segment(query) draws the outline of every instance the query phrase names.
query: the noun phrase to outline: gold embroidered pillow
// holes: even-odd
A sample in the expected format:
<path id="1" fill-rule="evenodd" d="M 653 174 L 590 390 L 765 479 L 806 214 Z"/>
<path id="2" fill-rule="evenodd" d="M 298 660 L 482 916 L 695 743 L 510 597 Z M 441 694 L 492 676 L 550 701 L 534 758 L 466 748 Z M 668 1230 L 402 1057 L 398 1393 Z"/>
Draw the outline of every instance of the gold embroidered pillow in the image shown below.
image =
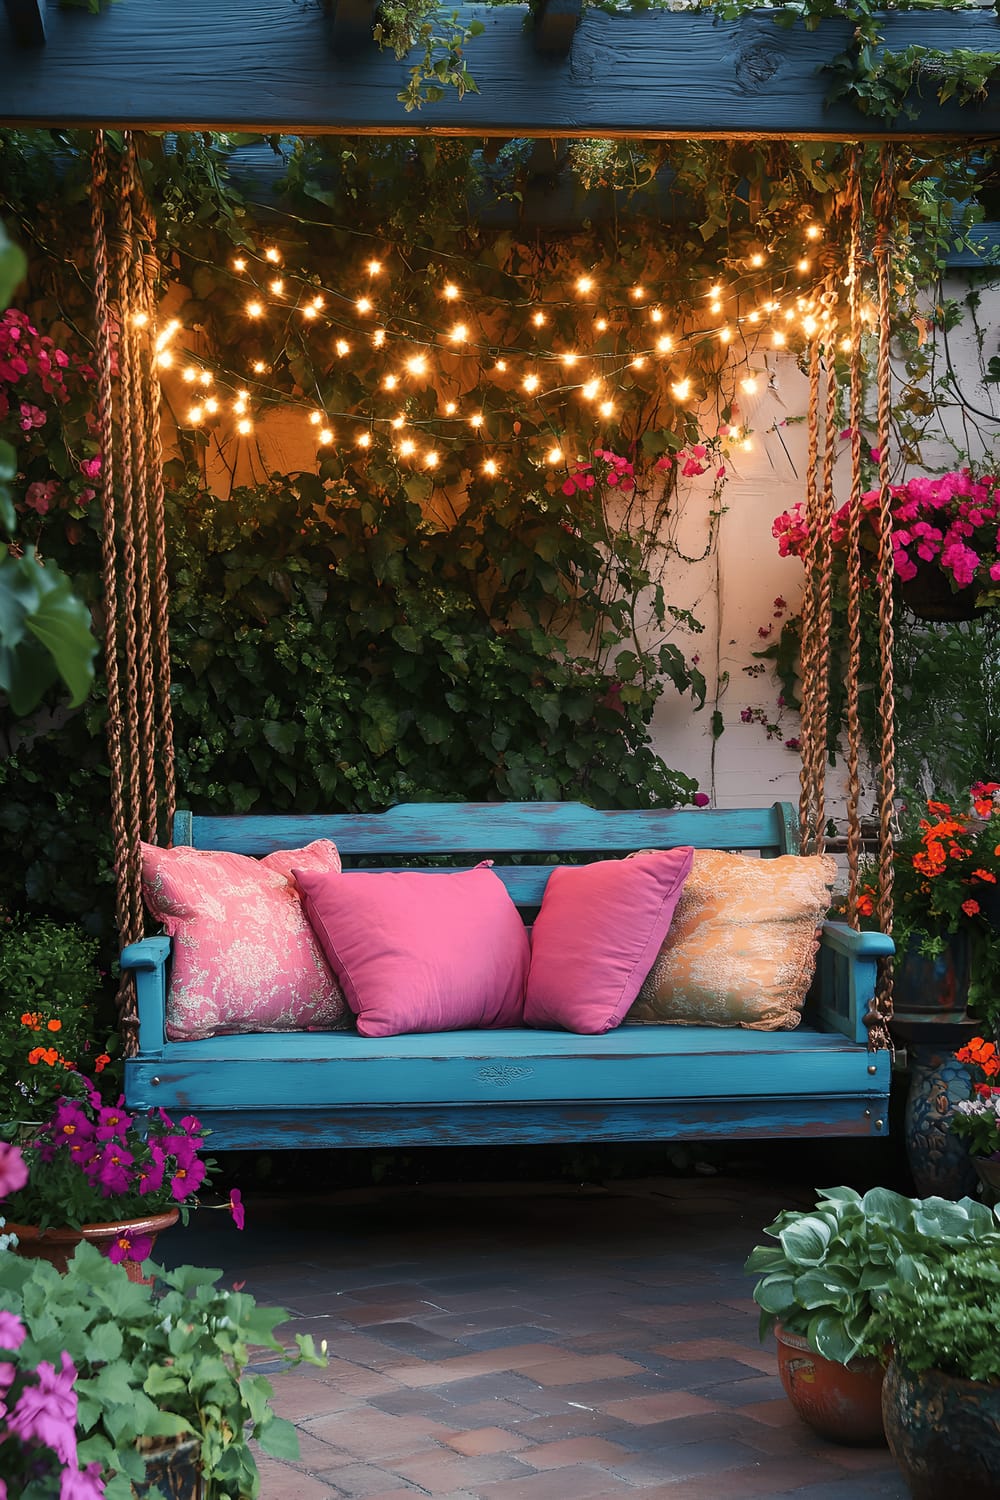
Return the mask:
<path id="1" fill-rule="evenodd" d="M 628 1022 L 732 1026 L 762 1030 L 791 1029 L 799 1025 L 801 1008 L 813 975 L 820 927 L 827 911 L 837 867 L 831 856 L 784 856 L 766 860 L 717 851 L 696 851 L 669 933 L 629 1015 Z"/>

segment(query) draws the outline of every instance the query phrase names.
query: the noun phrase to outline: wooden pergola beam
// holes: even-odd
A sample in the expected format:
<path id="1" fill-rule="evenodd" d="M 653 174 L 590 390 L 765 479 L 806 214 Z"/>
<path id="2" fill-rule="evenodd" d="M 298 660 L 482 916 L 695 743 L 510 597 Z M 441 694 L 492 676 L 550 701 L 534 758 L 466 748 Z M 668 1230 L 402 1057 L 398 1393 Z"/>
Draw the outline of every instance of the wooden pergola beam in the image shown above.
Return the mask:
<path id="1" fill-rule="evenodd" d="M 539 53 L 523 25 L 523 7 L 462 7 L 459 17 L 481 19 L 486 31 L 467 47 L 467 62 L 481 90 L 460 100 L 453 94 L 408 115 L 396 97 L 407 79 L 407 63 L 371 46 L 359 51 L 338 41 L 337 18 L 286 0 L 119 0 L 96 16 L 77 9 L 52 9 L 44 48 L 25 48 L 0 20 L 0 123 L 23 126 L 128 126 L 153 129 L 205 128 L 306 133 L 352 133 L 646 137 L 920 138 L 1000 134 L 1000 103 L 995 95 L 977 109 L 923 100 L 918 117 L 889 126 L 846 105 L 824 107 L 827 78 L 819 71 L 849 44 L 850 25 L 826 21 L 815 31 L 777 28 L 769 11 L 721 24 L 710 15 L 655 11 L 615 16 L 590 7 L 575 33 L 568 58 Z M 1000 22 L 992 11 L 887 13 L 882 24 L 886 47 L 896 50 L 917 42 L 934 47 L 1000 51 Z M 4 0 L 9 15 L 37 0 Z"/>

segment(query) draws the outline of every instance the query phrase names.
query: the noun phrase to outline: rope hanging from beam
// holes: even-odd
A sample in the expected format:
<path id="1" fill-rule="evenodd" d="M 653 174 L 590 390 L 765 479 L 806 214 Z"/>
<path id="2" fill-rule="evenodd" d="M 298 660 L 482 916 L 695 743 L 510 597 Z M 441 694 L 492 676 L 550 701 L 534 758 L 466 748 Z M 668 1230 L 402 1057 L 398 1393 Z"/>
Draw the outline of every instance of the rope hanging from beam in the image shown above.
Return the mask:
<path id="1" fill-rule="evenodd" d="M 133 134 L 125 132 L 116 181 L 111 181 L 105 132 L 97 131 L 92 156 L 91 213 L 95 272 L 98 414 L 102 455 L 102 578 L 104 602 L 111 816 L 119 939 L 123 945 L 136 941 L 143 933 L 140 840 L 169 844 L 175 802 L 164 527 L 164 499 L 153 309 L 156 273 L 154 229 L 141 188 Z M 118 998 L 124 1055 L 137 1051 L 138 1024 L 132 980 L 124 975 Z"/>
<path id="2" fill-rule="evenodd" d="M 801 661 L 802 707 L 800 798 L 800 834 L 803 853 L 823 852 L 826 826 L 826 772 L 831 670 L 844 670 L 846 717 L 848 922 L 857 929 L 861 875 L 861 733 L 859 705 L 864 604 L 869 598 L 878 601 L 878 700 L 881 741 L 876 773 L 879 831 L 877 912 L 881 930 L 892 933 L 894 762 L 893 613 L 889 446 L 891 415 L 891 293 L 892 227 L 896 210 L 893 152 L 889 146 L 882 149 L 880 179 L 872 198 L 878 341 L 877 376 L 877 442 L 879 478 L 875 591 L 866 590 L 862 567 L 862 430 L 864 419 L 864 238 L 863 151 L 853 148 L 846 195 L 849 218 L 847 272 L 850 318 L 847 401 L 850 438 L 850 495 L 846 533 L 846 659 L 832 660 L 833 590 L 832 520 L 836 504 L 834 487 L 839 394 L 833 338 L 812 344 L 809 363 L 808 454 Z M 872 1048 L 889 1047 L 892 1004 L 892 959 L 880 967 L 878 987 L 866 1023 Z M 826 287 L 823 302 L 835 300 L 836 287 Z"/>

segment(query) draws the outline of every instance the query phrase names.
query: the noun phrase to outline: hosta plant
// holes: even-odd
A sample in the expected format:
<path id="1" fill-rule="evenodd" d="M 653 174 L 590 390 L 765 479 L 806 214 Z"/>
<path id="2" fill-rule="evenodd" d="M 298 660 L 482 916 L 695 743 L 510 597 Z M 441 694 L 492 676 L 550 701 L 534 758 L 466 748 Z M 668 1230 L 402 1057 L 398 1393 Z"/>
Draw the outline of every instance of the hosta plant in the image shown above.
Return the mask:
<path id="1" fill-rule="evenodd" d="M 928 1267 L 943 1263 L 957 1250 L 972 1245 L 1000 1257 L 1000 1222 L 992 1210 L 968 1197 L 955 1202 L 941 1198 L 911 1199 L 885 1188 L 873 1188 L 863 1195 L 848 1186 L 822 1190 L 814 1209 L 785 1211 L 764 1231 L 778 1243 L 754 1248 L 744 1269 L 758 1277 L 753 1296 L 761 1308 L 760 1331 L 762 1339 L 779 1319 L 784 1328 L 805 1338 L 817 1353 L 844 1365 L 857 1356 L 880 1353 L 885 1341 L 876 1299 L 894 1280 L 903 1256 L 918 1258 Z"/>

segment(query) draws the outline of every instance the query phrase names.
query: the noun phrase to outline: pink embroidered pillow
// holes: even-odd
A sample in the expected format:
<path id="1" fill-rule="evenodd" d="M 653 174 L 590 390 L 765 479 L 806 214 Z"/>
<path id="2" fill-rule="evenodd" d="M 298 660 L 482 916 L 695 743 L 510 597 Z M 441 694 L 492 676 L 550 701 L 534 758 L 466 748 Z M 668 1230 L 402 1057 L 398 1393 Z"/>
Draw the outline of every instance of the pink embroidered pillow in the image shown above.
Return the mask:
<path id="1" fill-rule="evenodd" d="M 308 917 L 356 1015 L 359 1034 L 374 1037 L 454 1029 L 515 1027 L 521 1025 L 524 989 L 529 961 L 529 945 L 524 925 L 500 878 L 483 866 L 455 873 L 406 872 L 350 872 L 337 876 L 294 869 Z"/>
<path id="2" fill-rule="evenodd" d="M 218 1033 L 288 1031 L 302 1029 L 343 1029 L 352 1023 L 349 1010 L 308 923 L 291 875 L 293 866 L 339 875 L 340 859 L 334 843 L 320 839 L 301 849 L 274 852 L 259 860 L 230 852 L 198 850 L 183 846 L 167 850 L 142 844 L 143 892 L 148 909 L 173 939 L 171 980 L 167 999 L 166 1030 L 172 1040 L 199 1039 Z"/>
<path id="3" fill-rule="evenodd" d="M 549 878 L 532 935 L 532 953 L 525 1005 L 525 1024 L 536 1027 L 557 1027 L 585 1034 L 603 1033 L 622 1023 L 663 942 L 694 853 L 687 846 L 670 850 L 645 852 L 629 859 L 601 861 L 586 865 L 556 867 Z"/>

